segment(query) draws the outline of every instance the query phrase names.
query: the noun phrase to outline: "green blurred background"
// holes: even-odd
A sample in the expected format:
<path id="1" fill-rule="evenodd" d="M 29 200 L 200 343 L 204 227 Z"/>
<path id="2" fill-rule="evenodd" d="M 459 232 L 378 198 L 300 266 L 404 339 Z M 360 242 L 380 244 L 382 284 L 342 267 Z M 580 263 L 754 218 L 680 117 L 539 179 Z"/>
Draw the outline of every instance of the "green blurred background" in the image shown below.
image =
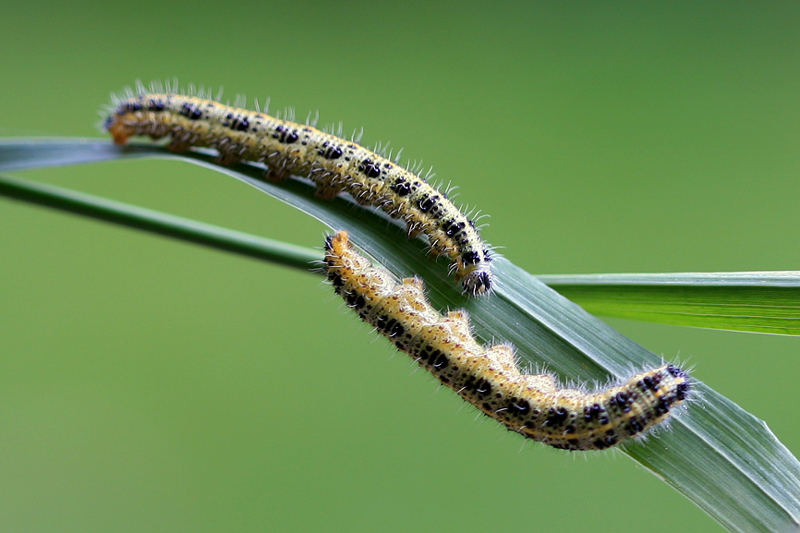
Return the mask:
<path id="1" fill-rule="evenodd" d="M 440 3 L 226 2 L 48 3 L 33 0 L 5 6 L 0 23 L 3 135 L 98 136 L 96 111 L 126 84 L 176 76 L 182 82 L 226 87 L 226 95 L 271 96 L 273 110 L 293 105 L 299 118 L 319 109 L 322 124 L 343 121 L 347 132 L 363 126 L 365 144 L 389 140 L 409 158 L 433 166 L 439 179 L 459 186 L 459 201 L 493 215 L 483 235 L 513 261 L 535 273 L 717 271 L 799 269 L 800 212 L 800 5 L 796 2 L 541 2 L 515 6 L 493 2 Z M 480 418 L 389 346 L 345 311 L 317 276 L 0 199 L 0 531 L 45 531 L 626 531 L 667 524 L 672 531 L 717 531 L 721 528 L 683 497 L 620 454 L 567 454 L 529 443 Z M 223 175 L 178 162 L 133 161 L 26 172 L 18 175 L 300 244 L 319 247 L 325 228 L 304 215 Z M 799 400 L 795 396 L 800 340 L 690 329 L 614 320 L 611 324 L 658 354 L 696 364 L 695 375 L 767 422 L 791 451 L 800 452 Z"/>

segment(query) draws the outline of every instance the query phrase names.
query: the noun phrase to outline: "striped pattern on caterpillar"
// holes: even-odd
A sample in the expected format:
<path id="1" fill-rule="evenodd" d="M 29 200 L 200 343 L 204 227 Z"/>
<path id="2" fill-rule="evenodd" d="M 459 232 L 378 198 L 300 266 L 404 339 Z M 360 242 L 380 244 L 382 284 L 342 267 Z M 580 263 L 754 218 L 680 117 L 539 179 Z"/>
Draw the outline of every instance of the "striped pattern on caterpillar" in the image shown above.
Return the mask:
<path id="1" fill-rule="evenodd" d="M 347 232 L 342 231 L 327 239 L 325 261 L 327 275 L 335 290 L 358 315 L 464 399 L 514 432 L 557 448 L 569 450 L 602 450 L 642 434 L 654 426 L 667 420 L 671 414 L 689 395 L 691 382 L 687 372 L 669 364 L 636 375 L 619 385 L 592 393 L 559 388 L 551 375 L 521 374 L 511 345 L 503 344 L 486 348 L 477 343 L 471 333 L 468 315 L 463 311 L 453 311 L 442 317 L 426 300 L 422 280 L 407 277 L 398 284 L 387 270 L 374 266 L 350 245 Z"/>
<path id="2" fill-rule="evenodd" d="M 329 200 L 341 192 L 347 192 L 360 204 L 379 208 L 393 218 L 403 220 L 411 237 L 427 237 L 432 254 L 449 256 L 457 279 L 461 281 L 465 294 L 477 296 L 491 292 L 493 280 L 489 247 L 483 242 L 474 223 L 457 208 L 447 196 L 407 169 L 357 144 L 309 126 L 275 118 L 263 113 L 229 106 L 207 99 L 174 93 L 168 89 L 165 93 L 148 92 L 139 84 L 136 94 L 130 90 L 122 97 L 113 97 L 113 108 L 103 124 L 117 144 L 125 144 L 130 137 L 144 135 L 156 140 L 169 136 L 171 150 L 180 151 L 193 147 L 207 147 L 217 149 L 220 163 L 232 164 L 244 161 L 263 163 L 268 167 L 267 178 L 278 182 L 293 174 L 309 178 L 316 183 L 316 195 Z"/>

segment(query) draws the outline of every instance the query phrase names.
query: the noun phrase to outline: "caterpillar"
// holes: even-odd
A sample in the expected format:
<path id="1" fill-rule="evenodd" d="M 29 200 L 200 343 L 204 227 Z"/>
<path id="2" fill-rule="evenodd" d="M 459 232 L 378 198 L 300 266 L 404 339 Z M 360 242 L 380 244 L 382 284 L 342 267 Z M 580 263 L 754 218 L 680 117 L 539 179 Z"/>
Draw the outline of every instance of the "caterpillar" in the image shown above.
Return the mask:
<path id="1" fill-rule="evenodd" d="M 465 294 L 477 297 L 492 291 L 491 250 L 482 240 L 474 223 L 458 209 L 446 195 L 409 170 L 359 145 L 313 127 L 275 118 L 260 112 L 228 106 L 209 99 L 178 94 L 168 88 L 164 93 L 148 91 L 139 83 L 136 94 L 130 89 L 121 97 L 112 95 L 112 107 L 103 125 L 116 143 L 122 145 L 132 136 L 148 136 L 155 140 L 170 136 L 170 149 L 182 152 L 193 146 L 217 149 L 220 163 L 228 165 L 248 161 L 267 165 L 266 178 L 279 182 L 292 174 L 308 178 L 315 182 L 317 196 L 328 200 L 342 192 L 347 192 L 361 205 L 377 207 L 391 217 L 405 222 L 410 237 L 426 236 L 432 255 L 449 257 L 457 280 L 461 281 Z"/>
<path id="2" fill-rule="evenodd" d="M 342 231 L 326 239 L 324 262 L 327 275 L 335 290 L 360 317 L 464 399 L 511 430 L 529 438 L 560 449 L 585 451 L 605 449 L 642 434 L 665 420 L 689 395 L 691 384 L 688 374 L 676 366 L 667 364 L 631 377 L 622 384 L 591 393 L 557 387 L 554 376 L 523 374 L 517 363 L 513 347 L 506 343 L 484 348 L 472 337 L 469 318 L 465 311 L 453 311 L 442 317 L 427 301 L 422 281 L 417 278 L 405 278 L 399 284 L 387 270 L 374 266 L 350 245 L 347 232 Z"/>

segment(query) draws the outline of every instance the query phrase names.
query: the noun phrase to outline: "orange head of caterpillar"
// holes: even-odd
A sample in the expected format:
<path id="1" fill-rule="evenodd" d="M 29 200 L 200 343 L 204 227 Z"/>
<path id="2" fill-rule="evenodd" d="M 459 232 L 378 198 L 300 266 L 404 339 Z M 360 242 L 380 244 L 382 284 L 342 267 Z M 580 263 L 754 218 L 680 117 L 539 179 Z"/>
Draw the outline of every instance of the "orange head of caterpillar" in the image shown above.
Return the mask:
<path id="1" fill-rule="evenodd" d="M 344 283 L 341 277 L 337 271 L 336 265 L 346 253 L 348 244 L 349 236 L 346 231 L 340 231 L 333 235 L 327 235 L 325 243 L 325 256 L 324 261 L 328 275 L 328 279 L 332 282 L 337 293 L 340 291 Z"/>
<path id="2" fill-rule="evenodd" d="M 102 127 L 112 135 L 114 143 L 118 145 L 125 145 L 127 142 L 130 135 L 117 114 L 110 114 L 105 120 Z"/>

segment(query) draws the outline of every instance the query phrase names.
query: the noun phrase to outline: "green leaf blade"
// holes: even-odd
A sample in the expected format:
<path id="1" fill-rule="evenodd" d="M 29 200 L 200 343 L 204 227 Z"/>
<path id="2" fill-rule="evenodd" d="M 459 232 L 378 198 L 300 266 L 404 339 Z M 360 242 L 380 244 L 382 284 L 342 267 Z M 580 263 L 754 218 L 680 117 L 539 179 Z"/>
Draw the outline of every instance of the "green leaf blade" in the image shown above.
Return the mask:
<path id="1" fill-rule="evenodd" d="M 425 280 L 431 300 L 439 309 L 464 307 L 470 312 L 476 334 L 486 342 L 512 341 L 522 359 L 536 365 L 545 366 L 562 378 L 600 383 L 628 376 L 633 369 L 661 364 L 661 358 L 627 338 L 501 257 L 494 263 L 499 282 L 496 292 L 489 297 L 469 300 L 460 294 L 443 261 L 436 262 L 425 256 L 423 243 L 404 239 L 404 229 L 389 220 L 376 224 L 376 214 L 355 207 L 343 197 L 328 203 L 313 197 L 313 185 L 294 180 L 278 185 L 261 181 L 259 169 L 246 166 L 223 168 L 213 164 L 209 155 L 201 153 L 174 155 L 157 146 L 149 146 L 152 157 L 176 157 L 226 173 L 295 206 L 336 229 L 347 229 L 358 246 L 400 276 L 418 275 Z M 697 393 L 683 413 L 672 421 L 670 429 L 658 432 L 647 439 L 623 444 L 620 449 L 692 500 L 731 531 L 752 532 L 800 531 L 800 464 L 762 422 L 700 382 L 693 383 Z M 108 151 L 109 159 L 129 157 L 125 151 Z M 81 145 L 76 143 L 72 160 L 80 159 Z M 4 152 L 0 143 L 0 170 L 3 170 Z M 96 158 L 96 152 L 87 152 L 87 158 Z"/>
<path id="2" fill-rule="evenodd" d="M 128 204 L 39 183 L 7 177 L 0 175 L 0 195 L 97 219 L 226 251 L 307 270 L 310 264 L 319 260 L 320 254 L 315 250 L 240 232 Z"/>
<path id="3" fill-rule="evenodd" d="M 756 333 L 784 335 L 800 335 L 800 272 L 795 271 L 779 272 L 697 273 L 665 274 L 624 274 L 569 276 L 540 276 L 542 280 L 568 298 L 575 301 L 593 314 L 676 325 Z"/>

